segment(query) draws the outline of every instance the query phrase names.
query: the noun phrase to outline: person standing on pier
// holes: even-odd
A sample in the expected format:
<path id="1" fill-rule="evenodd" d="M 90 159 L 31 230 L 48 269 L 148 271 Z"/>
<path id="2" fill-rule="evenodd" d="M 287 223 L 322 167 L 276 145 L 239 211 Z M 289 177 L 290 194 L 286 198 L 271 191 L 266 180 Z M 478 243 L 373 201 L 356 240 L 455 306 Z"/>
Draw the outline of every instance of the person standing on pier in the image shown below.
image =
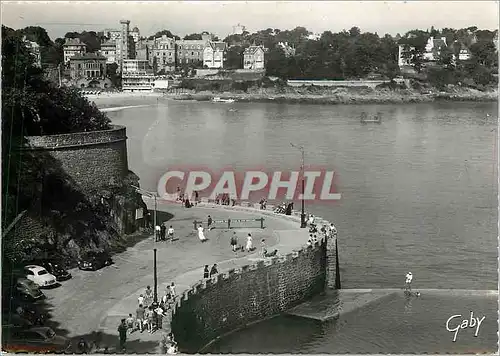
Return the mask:
<path id="1" fill-rule="evenodd" d="M 198 236 L 201 242 L 205 242 L 207 239 L 204 234 L 204 228 L 200 225 L 198 228 Z"/>
<path id="2" fill-rule="evenodd" d="M 232 237 L 231 238 L 230 242 L 233 252 L 236 252 L 237 250 L 237 237 L 236 232 L 234 232 Z"/>
<path id="3" fill-rule="evenodd" d="M 209 277 L 209 266 L 207 265 L 205 265 L 204 270 L 203 277 L 204 279 L 208 279 Z"/>
<path id="4" fill-rule="evenodd" d="M 120 350 L 123 351 L 125 350 L 125 346 L 127 334 L 127 330 L 126 319 L 121 319 L 121 322 L 119 326 L 118 327 L 119 336 L 120 346 Z"/>
<path id="5" fill-rule="evenodd" d="M 252 237 L 250 233 L 248 233 L 246 245 L 246 249 L 248 253 L 249 252 L 253 249 L 253 244 Z"/>
<path id="6" fill-rule="evenodd" d="M 408 272 L 406 275 L 405 286 L 405 291 L 411 293 L 411 285 L 413 277 L 412 272 Z"/>
<path id="7" fill-rule="evenodd" d="M 209 215 L 208 214 L 207 227 L 209 231 L 212 229 L 212 226 L 211 226 L 213 222 L 212 217 Z"/>

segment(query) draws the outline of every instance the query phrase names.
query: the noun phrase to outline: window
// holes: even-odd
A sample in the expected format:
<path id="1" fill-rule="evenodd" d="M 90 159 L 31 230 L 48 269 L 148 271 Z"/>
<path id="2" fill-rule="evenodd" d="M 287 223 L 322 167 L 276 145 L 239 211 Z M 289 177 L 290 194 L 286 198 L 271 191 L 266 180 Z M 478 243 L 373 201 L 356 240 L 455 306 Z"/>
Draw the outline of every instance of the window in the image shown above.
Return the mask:
<path id="1" fill-rule="evenodd" d="M 48 273 L 44 268 L 42 271 L 41 269 L 38 273 L 39 276 L 48 274 Z"/>
<path id="2" fill-rule="evenodd" d="M 191 52 L 192 57 L 194 54 L 194 52 Z"/>

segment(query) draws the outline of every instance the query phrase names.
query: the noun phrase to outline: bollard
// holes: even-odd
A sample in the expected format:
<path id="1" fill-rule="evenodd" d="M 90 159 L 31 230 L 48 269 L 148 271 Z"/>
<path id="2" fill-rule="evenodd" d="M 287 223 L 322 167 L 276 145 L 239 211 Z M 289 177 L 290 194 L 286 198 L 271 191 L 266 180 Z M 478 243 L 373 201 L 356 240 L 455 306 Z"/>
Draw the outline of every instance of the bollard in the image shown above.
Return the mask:
<path id="1" fill-rule="evenodd" d="M 229 217 L 227 223 L 228 221 L 228 229 L 232 228 L 230 226 L 231 220 Z"/>
<path id="2" fill-rule="evenodd" d="M 260 218 L 261 228 L 262 230 L 264 227 L 264 218 Z"/>

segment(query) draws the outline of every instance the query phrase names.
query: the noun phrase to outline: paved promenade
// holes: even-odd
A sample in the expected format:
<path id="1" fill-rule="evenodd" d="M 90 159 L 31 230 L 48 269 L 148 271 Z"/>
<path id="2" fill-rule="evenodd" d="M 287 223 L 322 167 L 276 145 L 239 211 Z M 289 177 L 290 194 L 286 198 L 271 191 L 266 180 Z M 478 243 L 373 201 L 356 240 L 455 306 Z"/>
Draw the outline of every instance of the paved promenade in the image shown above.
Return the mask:
<path id="1" fill-rule="evenodd" d="M 92 331 L 102 331 L 104 335 L 103 343 L 114 351 L 118 341 L 117 329 L 120 319 L 127 317 L 129 313 L 135 314 L 138 296 L 143 293 L 147 285 L 154 287 L 153 272 L 153 249 L 157 247 L 158 297 L 161 298 L 167 285 L 174 281 L 176 288 L 176 292 L 179 296 L 192 285 L 203 278 L 203 266 L 218 263 L 219 274 L 260 260 L 260 241 L 265 237 L 267 249 L 278 249 L 279 254 L 287 254 L 305 245 L 308 237 L 307 229 L 300 229 L 300 219 L 296 216 L 286 216 L 244 207 L 226 207 L 204 204 L 188 209 L 176 204 L 158 202 L 158 223 L 168 219 L 168 224 L 173 226 L 179 239 L 173 242 L 154 242 L 153 237 L 148 237 L 126 251 L 114 256 L 115 264 L 96 272 L 72 271 L 74 277 L 59 288 L 47 291 L 48 301 L 53 307 L 52 314 L 58 330 L 66 330 L 69 337 L 88 337 Z M 264 230 L 258 222 L 245 223 L 252 227 L 228 229 L 223 227 L 205 233 L 209 241 L 202 244 L 193 228 L 193 220 L 200 220 L 206 223 L 208 214 L 215 220 L 265 218 Z M 139 353 L 156 352 L 162 335 L 162 331 L 151 334 L 135 332 L 127 337 L 127 352 Z M 247 232 L 252 233 L 254 246 L 258 249 L 252 253 L 232 252 L 229 241 L 233 231 L 237 232 L 239 245 L 245 245 Z M 147 206 L 152 207 L 151 201 Z"/>

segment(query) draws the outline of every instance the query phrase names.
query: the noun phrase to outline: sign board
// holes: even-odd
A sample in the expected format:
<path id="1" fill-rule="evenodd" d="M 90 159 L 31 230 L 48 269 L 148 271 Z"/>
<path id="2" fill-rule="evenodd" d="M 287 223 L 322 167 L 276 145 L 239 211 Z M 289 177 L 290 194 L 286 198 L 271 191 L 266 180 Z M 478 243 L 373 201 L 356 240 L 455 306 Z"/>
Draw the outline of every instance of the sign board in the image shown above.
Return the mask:
<path id="1" fill-rule="evenodd" d="M 136 210 L 136 220 L 141 219 L 144 217 L 143 214 L 143 209 L 141 208 L 137 209 Z"/>

